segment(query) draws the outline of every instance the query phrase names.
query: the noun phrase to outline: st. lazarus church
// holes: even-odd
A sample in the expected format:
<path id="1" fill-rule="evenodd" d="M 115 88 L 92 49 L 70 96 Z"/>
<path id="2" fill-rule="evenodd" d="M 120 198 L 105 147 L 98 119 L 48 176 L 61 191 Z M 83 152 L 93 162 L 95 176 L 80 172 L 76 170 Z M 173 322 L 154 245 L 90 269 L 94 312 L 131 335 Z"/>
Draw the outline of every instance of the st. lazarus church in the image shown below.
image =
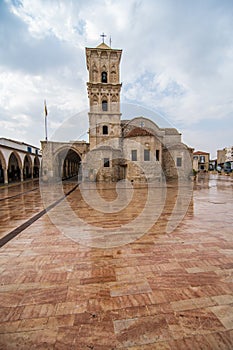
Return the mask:
<path id="1" fill-rule="evenodd" d="M 87 87 L 89 102 L 89 142 L 82 141 L 62 142 L 41 141 L 43 158 L 42 167 L 42 178 L 46 181 L 64 179 L 79 175 L 80 181 L 114 182 L 125 179 L 133 183 L 166 179 L 188 178 L 191 174 L 192 167 L 191 163 L 192 149 L 186 146 L 181 140 L 181 134 L 174 128 L 161 128 L 150 119 L 140 116 L 127 120 L 121 120 L 120 100 L 121 92 L 120 73 L 121 49 L 114 49 L 107 45 L 104 41 L 95 48 L 86 48 L 86 63 L 89 76 Z"/>

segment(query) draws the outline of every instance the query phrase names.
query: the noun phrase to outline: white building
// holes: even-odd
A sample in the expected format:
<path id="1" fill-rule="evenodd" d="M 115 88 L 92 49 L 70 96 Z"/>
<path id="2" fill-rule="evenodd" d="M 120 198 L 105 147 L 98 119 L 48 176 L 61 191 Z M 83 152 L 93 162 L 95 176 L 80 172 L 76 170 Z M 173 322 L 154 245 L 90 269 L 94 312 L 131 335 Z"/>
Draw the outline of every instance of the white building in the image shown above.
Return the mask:
<path id="1" fill-rule="evenodd" d="M 41 159 L 40 149 L 36 147 L 26 143 L 13 140 L 5 138 L 0 138 L 0 183 L 5 183 L 5 184 L 18 181 L 22 181 L 33 178 L 38 178 L 39 176 L 40 163 Z"/>
<path id="2" fill-rule="evenodd" d="M 226 152 L 226 162 L 231 161 L 233 161 L 233 146 L 229 147 L 227 147 L 225 148 Z"/>

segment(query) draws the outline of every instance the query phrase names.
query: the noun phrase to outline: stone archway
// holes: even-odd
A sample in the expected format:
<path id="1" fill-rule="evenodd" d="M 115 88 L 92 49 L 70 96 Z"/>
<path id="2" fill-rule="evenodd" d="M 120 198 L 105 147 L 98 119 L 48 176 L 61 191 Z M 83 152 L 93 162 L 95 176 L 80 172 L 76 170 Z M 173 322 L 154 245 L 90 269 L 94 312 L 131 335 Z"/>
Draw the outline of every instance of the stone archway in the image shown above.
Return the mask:
<path id="1" fill-rule="evenodd" d="M 80 175 L 81 159 L 81 157 L 77 151 L 72 148 L 66 148 L 68 147 L 61 149 L 56 152 L 54 164 L 54 172 L 55 176 L 61 179 L 66 179 L 74 177 Z"/>
<path id="2" fill-rule="evenodd" d="M 25 155 L 24 159 L 23 168 L 23 178 L 24 180 L 31 179 L 32 177 L 32 161 L 29 155 Z"/>
<path id="3" fill-rule="evenodd" d="M 8 182 L 16 182 L 22 180 L 22 164 L 19 155 L 17 154 L 18 153 L 14 151 L 10 154 L 8 164 Z"/>
<path id="4" fill-rule="evenodd" d="M 6 162 L 4 157 L 1 151 L 0 152 L 0 183 L 2 183 L 6 182 L 5 179 L 6 175 L 5 171 L 6 173 Z"/>
<path id="5" fill-rule="evenodd" d="M 39 177 L 40 169 L 40 163 L 39 158 L 37 155 L 34 159 L 33 168 L 33 178 L 37 178 Z"/>

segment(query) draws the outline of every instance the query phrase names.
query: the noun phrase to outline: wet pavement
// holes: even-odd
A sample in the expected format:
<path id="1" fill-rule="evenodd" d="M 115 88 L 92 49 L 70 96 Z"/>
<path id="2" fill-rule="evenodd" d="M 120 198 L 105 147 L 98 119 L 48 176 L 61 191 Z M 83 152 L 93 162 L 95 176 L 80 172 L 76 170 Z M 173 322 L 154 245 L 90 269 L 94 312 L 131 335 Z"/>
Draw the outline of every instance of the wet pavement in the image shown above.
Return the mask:
<path id="1" fill-rule="evenodd" d="M 76 187 L 76 182 L 68 182 L 61 186 L 47 187 L 34 183 L 22 184 L 0 189 L 0 239 L 28 221 L 30 225 L 1 248 L 0 261 L 1 280 L 0 299 L 0 349 L 107 349 L 144 349 L 233 349 L 233 343 L 233 191 L 233 181 L 231 177 L 217 175 L 199 176 L 192 192 L 186 184 L 160 186 L 149 188 L 124 186 L 118 190 L 111 184 L 95 186 L 91 184 L 75 189 L 47 213 L 43 214 L 38 220 L 30 221 L 38 213 Z"/>

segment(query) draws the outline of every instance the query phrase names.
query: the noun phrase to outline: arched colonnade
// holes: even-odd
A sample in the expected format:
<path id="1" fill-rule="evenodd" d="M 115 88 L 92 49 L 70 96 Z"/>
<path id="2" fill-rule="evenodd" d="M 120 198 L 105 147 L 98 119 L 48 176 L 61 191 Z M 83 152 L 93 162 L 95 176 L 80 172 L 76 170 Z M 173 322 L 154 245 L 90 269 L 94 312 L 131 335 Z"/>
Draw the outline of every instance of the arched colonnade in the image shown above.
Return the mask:
<path id="1" fill-rule="evenodd" d="M 31 154 L 23 151 L 0 147 L 0 184 L 5 184 L 22 181 L 29 179 L 38 178 L 40 170 L 40 156 L 35 154 Z"/>

